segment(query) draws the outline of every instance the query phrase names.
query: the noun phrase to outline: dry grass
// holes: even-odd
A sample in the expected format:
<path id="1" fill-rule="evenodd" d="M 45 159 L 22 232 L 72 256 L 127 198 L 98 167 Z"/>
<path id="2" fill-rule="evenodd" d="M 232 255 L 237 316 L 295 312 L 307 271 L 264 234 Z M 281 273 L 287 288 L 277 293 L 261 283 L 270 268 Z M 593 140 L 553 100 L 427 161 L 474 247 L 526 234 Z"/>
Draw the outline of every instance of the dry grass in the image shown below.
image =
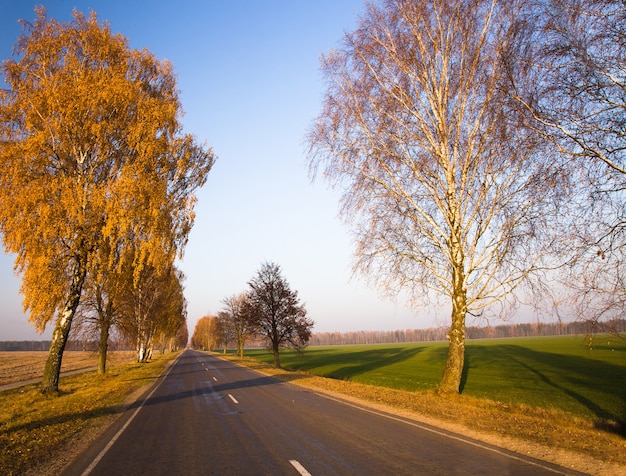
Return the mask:
<path id="1" fill-rule="evenodd" d="M 63 465 L 69 461 L 115 418 L 119 415 L 129 401 L 127 397 L 155 380 L 162 372 L 165 367 L 177 354 L 168 353 L 156 356 L 154 360 L 146 364 L 126 363 L 110 366 L 106 375 L 89 372 L 60 377 L 59 394 L 52 396 L 42 395 L 37 383 L 0 392 L 0 475 L 36 474 L 40 476 L 47 474 L 58 474 Z"/>
<path id="2" fill-rule="evenodd" d="M 48 356 L 48 352 L 22 351 L 14 351 L 10 352 L 0 352 L 0 386 L 16 382 L 20 382 L 42 377 L 46 360 Z M 65 351 L 63 356 L 61 372 L 65 372 L 93 368 L 97 367 L 97 353 L 89 351 Z M 114 351 L 108 353 L 107 360 L 107 365 L 116 365 L 123 362 L 132 361 L 137 354 L 133 351 Z"/>
<path id="3" fill-rule="evenodd" d="M 231 360 L 266 374 L 345 400 L 362 404 L 436 426 L 492 444 L 591 474 L 606 475 L 626 475 L 626 440 L 608 428 L 597 429 L 593 422 L 574 417 L 564 412 L 535 408 L 522 405 L 503 404 L 499 402 L 460 395 L 444 398 L 431 391 L 405 391 L 316 376 L 298 371 L 294 372 L 273 368 L 267 364 L 248 358 L 241 359 L 226 356 Z"/>

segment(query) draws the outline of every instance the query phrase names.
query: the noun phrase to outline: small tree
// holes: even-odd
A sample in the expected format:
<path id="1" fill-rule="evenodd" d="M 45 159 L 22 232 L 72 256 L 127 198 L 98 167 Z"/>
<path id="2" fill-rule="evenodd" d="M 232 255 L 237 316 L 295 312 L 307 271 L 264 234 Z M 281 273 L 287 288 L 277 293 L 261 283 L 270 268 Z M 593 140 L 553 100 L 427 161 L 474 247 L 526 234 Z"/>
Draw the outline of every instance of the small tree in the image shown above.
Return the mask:
<path id="1" fill-rule="evenodd" d="M 172 340 L 171 339 L 171 344 L 170 349 L 172 352 L 180 350 L 186 348 L 189 343 L 189 336 L 187 323 L 186 319 L 179 328 L 176 334 Z"/>
<path id="2" fill-rule="evenodd" d="M 230 313 L 226 311 L 219 311 L 216 316 L 217 320 L 217 327 L 216 332 L 218 336 L 218 342 L 223 348 L 223 353 L 226 354 L 228 349 L 228 346 L 234 337 L 234 331 L 232 319 Z"/>
<path id="3" fill-rule="evenodd" d="M 196 324 L 192 338 L 192 344 L 194 348 L 210 351 L 219 339 L 217 321 L 217 316 L 203 316 Z"/>
<path id="4" fill-rule="evenodd" d="M 278 265 L 274 263 L 264 263 L 258 271 L 255 277 L 248 283 L 250 287 L 249 296 L 253 309 L 251 318 L 254 325 L 270 344 L 274 357 L 274 364 L 276 368 L 280 368 L 280 349 L 287 346 L 291 346 L 301 350 L 308 343 L 314 322 L 308 318 L 304 305 L 300 303 L 296 291 L 291 290 Z"/>
<path id="5" fill-rule="evenodd" d="M 223 300 L 228 318 L 230 320 L 231 326 L 237 345 L 237 352 L 240 357 L 243 357 L 244 353 L 245 342 L 251 337 L 255 335 L 258 331 L 254 319 L 253 307 L 249 293 L 240 293 L 240 294 L 232 296 Z"/>
<path id="6" fill-rule="evenodd" d="M 116 322 L 116 315 L 115 300 L 114 296 L 110 294 L 111 288 L 106 285 L 105 281 L 97 282 L 92 282 L 88 281 L 83 291 L 84 296 L 77 311 L 78 324 L 83 328 L 89 329 L 93 335 L 97 335 L 99 341 L 98 352 L 98 373 L 102 374 L 106 373 L 106 366 L 109 338 L 111 332 Z"/>

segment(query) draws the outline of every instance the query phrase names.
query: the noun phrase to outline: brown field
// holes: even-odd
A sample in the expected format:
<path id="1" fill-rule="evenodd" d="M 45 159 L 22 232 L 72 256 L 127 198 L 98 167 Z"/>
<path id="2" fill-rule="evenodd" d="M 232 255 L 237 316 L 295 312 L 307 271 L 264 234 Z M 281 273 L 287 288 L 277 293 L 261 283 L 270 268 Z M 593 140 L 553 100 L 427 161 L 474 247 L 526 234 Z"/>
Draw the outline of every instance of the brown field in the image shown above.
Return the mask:
<path id="1" fill-rule="evenodd" d="M 8 352 L 0 352 L 0 386 L 18 382 L 25 381 L 42 377 L 46 360 L 48 356 L 48 352 L 38 351 L 12 351 Z M 92 351 L 66 351 L 63 355 L 61 372 L 81 370 L 85 370 L 97 367 L 97 353 Z M 136 355 L 134 351 L 114 351 L 108 353 L 107 360 L 107 366 L 129 361 L 133 360 Z"/>

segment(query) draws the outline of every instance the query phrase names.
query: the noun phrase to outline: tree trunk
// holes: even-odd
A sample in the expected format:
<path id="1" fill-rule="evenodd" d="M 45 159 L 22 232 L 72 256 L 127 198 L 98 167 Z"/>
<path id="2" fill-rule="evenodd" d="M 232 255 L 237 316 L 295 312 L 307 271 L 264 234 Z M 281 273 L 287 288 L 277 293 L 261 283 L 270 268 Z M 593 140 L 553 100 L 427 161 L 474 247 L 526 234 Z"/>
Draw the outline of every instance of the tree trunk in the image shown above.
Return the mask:
<path id="1" fill-rule="evenodd" d="M 461 263 L 453 269 L 453 291 L 451 321 L 451 326 L 447 337 L 449 341 L 448 353 L 443 374 L 437 390 L 441 394 L 446 394 L 459 393 L 463 374 L 464 365 L 465 343 L 465 320 L 467 309 L 467 293 L 465 287 L 465 274 Z"/>
<path id="2" fill-rule="evenodd" d="M 103 315 L 100 320 L 100 335 L 98 359 L 98 374 L 106 374 L 106 364 L 108 348 L 108 339 L 113 317 L 113 304 L 111 299 L 109 298 Z"/>
<path id="3" fill-rule="evenodd" d="M 438 387 L 438 392 L 444 394 L 459 393 L 464 367 L 465 339 L 464 330 L 465 332 L 465 312 L 453 309 L 452 316 L 452 323 L 448 334 L 449 346 L 443 375 Z"/>
<path id="4" fill-rule="evenodd" d="M 80 301 L 83 285 L 86 273 L 86 269 L 82 259 L 79 259 L 75 267 L 74 273 L 67 300 L 62 310 L 57 319 L 53 333 L 49 353 L 44 370 L 41 386 L 41 392 L 45 394 L 58 392 L 58 386 L 63 353 L 66 345 L 74 315 Z"/>
<path id="5" fill-rule="evenodd" d="M 137 362 L 142 363 L 146 362 L 149 358 L 150 351 L 149 346 L 145 339 L 139 337 L 137 345 Z"/>
<path id="6" fill-rule="evenodd" d="M 137 363 L 142 363 L 146 360 L 147 347 L 143 330 L 142 325 L 138 326 L 137 335 L 136 345 L 137 355 Z"/>
<path id="7" fill-rule="evenodd" d="M 279 348 L 278 343 L 273 343 L 274 366 L 275 368 L 279 368 L 282 366 L 280 365 Z"/>
<path id="8" fill-rule="evenodd" d="M 465 318 L 467 310 L 467 293 L 465 285 L 465 278 L 464 255 L 461 236 L 461 227 L 458 213 L 459 207 L 452 198 L 450 198 L 450 216 L 451 228 L 450 243 L 452 275 L 452 301 L 451 324 L 447 337 L 449 341 L 448 353 L 442 377 L 437 390 L 441 394 L 459 394 L 464 366 L 465 342 Z M 453 185 L 448 193 L 450 197 L 456 196 Z M 450 184 L 455 183 L 452 175 L 449 179 Z"/>
<path id="9" fill-rule="evenodd" d="M 100 333 L 99 349 L 98 358 L 98 374 L 106 374 L 106 365 L 108 346 L 108 341 L 110 325 L 110 320 L 106 319 L 101 322 Z"/>

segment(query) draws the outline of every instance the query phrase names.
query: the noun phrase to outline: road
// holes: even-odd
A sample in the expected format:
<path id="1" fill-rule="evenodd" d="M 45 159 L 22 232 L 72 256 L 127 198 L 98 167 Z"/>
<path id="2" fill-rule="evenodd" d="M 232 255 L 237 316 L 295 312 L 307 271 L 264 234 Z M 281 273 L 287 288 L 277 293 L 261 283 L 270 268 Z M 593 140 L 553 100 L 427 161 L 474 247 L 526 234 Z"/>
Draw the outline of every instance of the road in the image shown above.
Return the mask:
<path id="1" fill-rule="evenodd" d="M 470 474 L 529 475 L 579 474 L 412 421 L 349 404 L 263 375 L 208 354 L 187 350 L 176 361 L 152 389 L 130 409 L 61 474 L 68 475 L 251 475 L 437 475 Z"/>

